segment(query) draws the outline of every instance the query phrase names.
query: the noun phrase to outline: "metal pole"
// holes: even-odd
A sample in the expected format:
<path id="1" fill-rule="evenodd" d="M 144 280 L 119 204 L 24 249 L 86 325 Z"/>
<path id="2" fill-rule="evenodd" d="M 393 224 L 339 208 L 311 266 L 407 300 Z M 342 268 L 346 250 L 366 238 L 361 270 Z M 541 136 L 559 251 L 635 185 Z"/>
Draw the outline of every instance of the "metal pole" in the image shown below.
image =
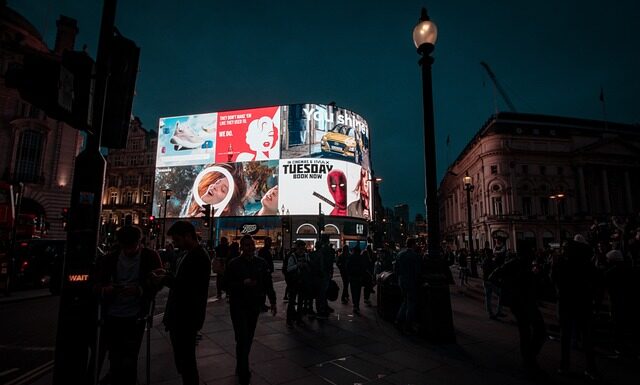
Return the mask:
<path id="1" fill-rule="evenodd" d="M 470 267 L 470 273 L 472 277 L 478 277 L 476 261 L 472 236 L 472 229 L 471 196 L 471 192 L 473 189 L 473 185 L 464 186 L 467 193 L 467 221 L 468 233 L 469 245 Z"/>
<path id="2" fill-rule="evenodd" d="M 113 37 L 117 0 L 104 0 L 96 62 L 95 91 L 91 102 L 92 110 L 92 130 L 87 137 L 86 148 L 76 158 L 71 199 L 69 229 L 67 236 L 67 249 L 63 263 L 62 286 L 59 309 L 53 385 L 68 385 L 94 383 L 93 368 L 97 363 L 99 342 L 94 341 L 97 326 L 98 304 L 91 291 L 93 267 L 96 261 L 96 254 L 100 224 L 100 217 L 106 162 L 100 151 L 100 145 L 109 70 L 110 46 Z M 66 279 L 74 275 L 74 280 Z"/>
<path id="3" fill-rule="evenodd" d="M 166 238 L 166 225 L 167 209 L 168 199 L 169 201 L 168 195 L 166 189 L 165 191 L 164 212 L 163 216 L 162 237 L 162 248 L 165 249 L 166 247 L 166 242 L 165 244 Z"/>
<path id="4" fill-rule="evenodd" d="M 418 49 L 422 56 L 419 62 L 422 72 L 424 126 L 425 170 L 426 211 L 428 223 L 428 253 L 431 258 L 439 258 L 440 239 L 439 212 L 437 193 L 436 156 L 434 114 L 433 106 L 432 83 L 431 66 L 434 61 L 430 54 L 433 50 L 434 46 L 428 43 L 423 45 Z"/>

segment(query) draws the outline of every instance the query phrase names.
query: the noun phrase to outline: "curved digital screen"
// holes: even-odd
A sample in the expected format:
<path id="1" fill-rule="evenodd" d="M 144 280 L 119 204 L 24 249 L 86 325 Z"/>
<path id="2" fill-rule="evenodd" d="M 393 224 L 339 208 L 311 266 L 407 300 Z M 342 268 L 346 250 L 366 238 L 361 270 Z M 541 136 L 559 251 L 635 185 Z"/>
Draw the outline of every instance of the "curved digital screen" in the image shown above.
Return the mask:
<path id="1" fill-rule="evenodd" d="M 205 204 L 211 204 L 214 216 L 292 215 L 317 215 L 320 209 L 325 215 L 358 217 L 369 220 L 373 210 L 370 166 L 369 131 L 366 121 L 359 115 L 351 111 L 333 106 L 313 104 L 299 104 L 160 118 L 156 164 L 154 204 L 154 215 L 172 217 L 200 217 Z"/>

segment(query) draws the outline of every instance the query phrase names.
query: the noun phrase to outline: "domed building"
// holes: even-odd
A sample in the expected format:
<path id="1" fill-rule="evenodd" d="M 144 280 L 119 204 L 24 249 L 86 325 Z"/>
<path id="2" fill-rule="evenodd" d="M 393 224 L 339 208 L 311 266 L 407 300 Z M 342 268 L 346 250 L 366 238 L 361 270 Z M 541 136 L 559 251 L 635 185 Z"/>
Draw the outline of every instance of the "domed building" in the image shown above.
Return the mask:
<path id="1" fill-rule="evenodd" d="M 54 49 L 49 48 L 36 28 L 20 14 L 6 6 L 6 2 L 2 0 L 0 15 L 0 183 L 4 185 L 10 184 L 14 186 L 14 192 L 21 192 L 19 221 L 26 221 L 32 223 L 32 234 L 21 234 L 22 237 L 64 238 L 62 214 L 64 208 L 69 208 L 75 156 L 79 153 L 83 142 L 81 133 L 67 124 L 48 117 L 45 112 L 21 99 L 17 90 L 6 86 L 5 73 L 13 66 L 20 64 L 26 54 L 36 54 L 59 60 L 64 50 L 73 50 L 78 29 L 76 20 L 61 15 L 57 22 L 57 33 Z"/>

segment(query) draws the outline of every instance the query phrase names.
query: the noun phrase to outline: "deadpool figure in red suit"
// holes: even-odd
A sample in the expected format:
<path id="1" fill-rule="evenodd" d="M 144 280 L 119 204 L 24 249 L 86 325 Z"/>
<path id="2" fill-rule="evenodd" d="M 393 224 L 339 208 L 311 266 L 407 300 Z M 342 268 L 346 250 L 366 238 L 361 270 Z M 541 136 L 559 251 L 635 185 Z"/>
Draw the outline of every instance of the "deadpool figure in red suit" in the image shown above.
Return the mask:
<path id="1" fill-rule="evenodd" d="M 345 174 L 341 171 L 337 170 L 332 170 L 328 175 L 327 181 L 329 189 L 333 197 L 335 205 L 330 215 L 337 216 L 346 216 L 347 212 L 347 205 L 346 178 Z"/>

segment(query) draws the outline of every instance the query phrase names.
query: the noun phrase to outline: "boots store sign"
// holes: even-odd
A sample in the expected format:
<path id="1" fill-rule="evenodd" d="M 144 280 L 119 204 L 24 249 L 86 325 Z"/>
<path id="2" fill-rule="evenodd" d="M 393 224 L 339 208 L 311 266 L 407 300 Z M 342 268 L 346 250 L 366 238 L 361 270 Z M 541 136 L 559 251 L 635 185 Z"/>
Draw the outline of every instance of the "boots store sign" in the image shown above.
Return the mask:
<path id="1" fill-rule="evenodd" d="M 240 230 L 241 234 L 245 235 L 247 234 L 251 235 L 255 234 L 259 231 L 259 227 L 257 224 L 253 223 L 246 223 L 248 224 L 243 224 L 240 228 Z"/>

